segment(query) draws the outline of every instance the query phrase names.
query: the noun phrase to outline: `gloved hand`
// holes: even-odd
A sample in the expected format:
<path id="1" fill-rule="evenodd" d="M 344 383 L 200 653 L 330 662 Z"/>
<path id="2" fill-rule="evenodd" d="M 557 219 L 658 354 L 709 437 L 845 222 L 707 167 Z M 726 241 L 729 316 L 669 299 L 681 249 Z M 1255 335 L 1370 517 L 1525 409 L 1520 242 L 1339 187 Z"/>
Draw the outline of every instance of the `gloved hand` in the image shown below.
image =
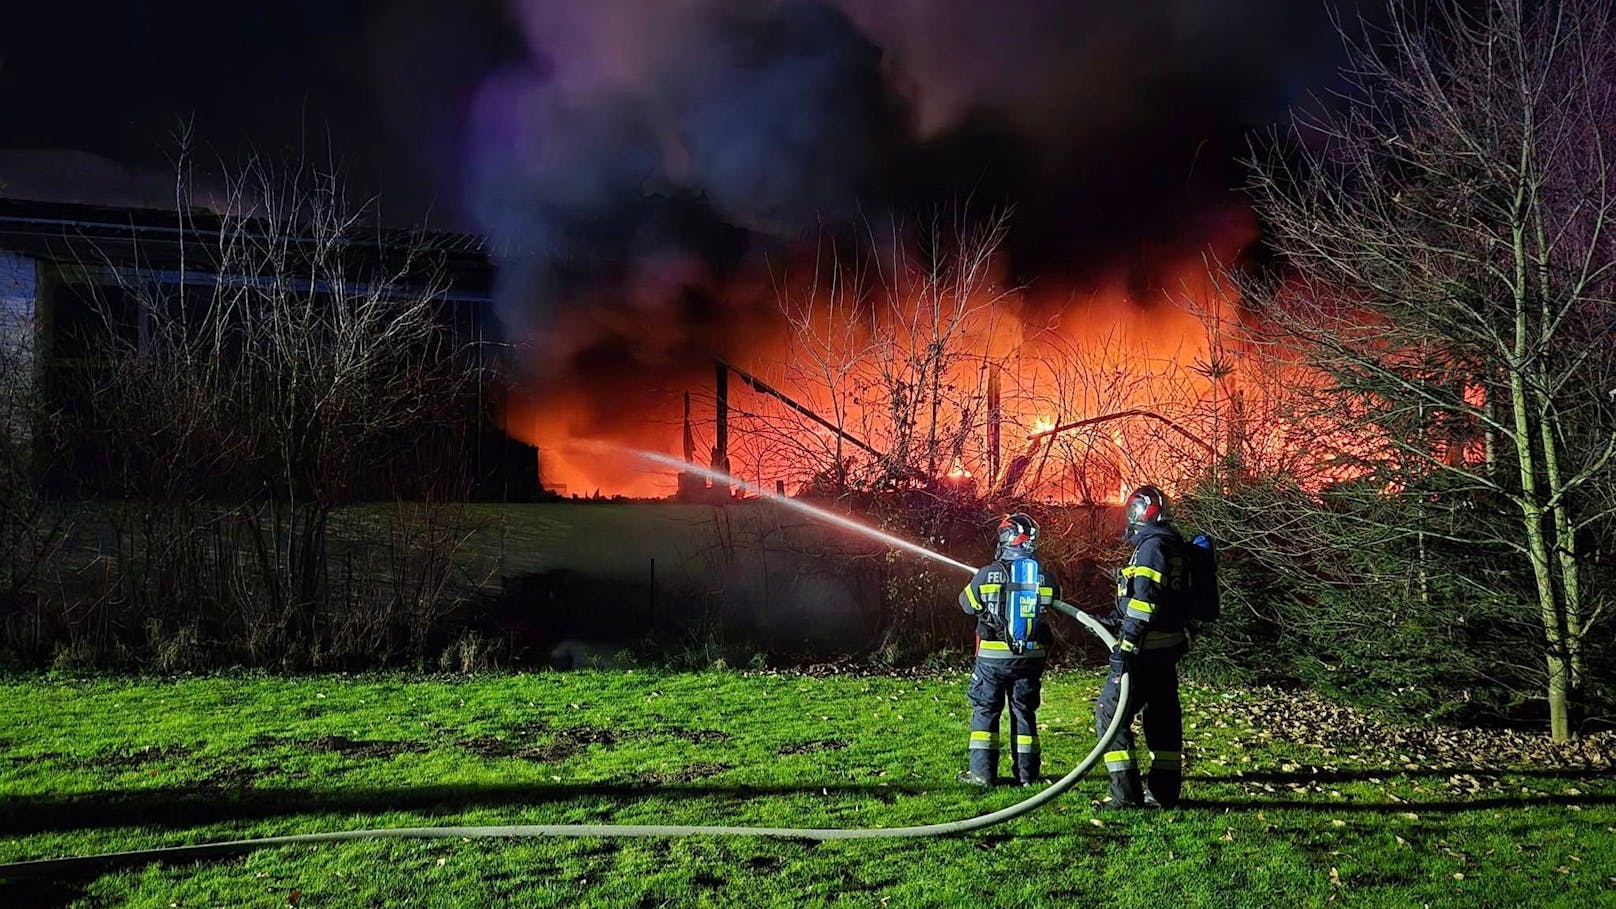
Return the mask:
<path id="1" fill-rule="evenodd" d="M 1109 658 L 1111 674 L 1117 676 L 1126 673 L 1131 667 L 1132 651 L 1126 649 L 1120 644 L 1112 649 Z"/>

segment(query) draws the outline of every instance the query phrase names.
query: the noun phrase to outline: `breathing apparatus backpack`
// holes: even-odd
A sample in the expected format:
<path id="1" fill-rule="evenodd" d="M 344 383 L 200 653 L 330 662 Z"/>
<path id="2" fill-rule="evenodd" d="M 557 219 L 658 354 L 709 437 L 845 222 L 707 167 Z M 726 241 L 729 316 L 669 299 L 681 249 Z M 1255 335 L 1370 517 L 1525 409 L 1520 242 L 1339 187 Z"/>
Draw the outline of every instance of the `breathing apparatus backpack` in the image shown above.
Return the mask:
<path id="1" fill-rule="evenodd" d="M 1221 612 L 1217 580 L 1217 556 L 1213 541 L 1202 533 L 1184 544 L 1186 590 L 1183 599 L 1186 616 L 1193 627 L 1217 622 Z"/>
<path id="2" fill-rule="evenodd" d="M 1028 643 L 1036 641 L 1043 609 L 1040 596 L 1041 568 L 1034 558 L 1021 558 L 1009 562 L 1010 582 L 1004 588 L 1005 593 L 1000 599 L 1000 621 L 1004 637 L 1012 652 L 1019 654 L 1024 652 Z"/>

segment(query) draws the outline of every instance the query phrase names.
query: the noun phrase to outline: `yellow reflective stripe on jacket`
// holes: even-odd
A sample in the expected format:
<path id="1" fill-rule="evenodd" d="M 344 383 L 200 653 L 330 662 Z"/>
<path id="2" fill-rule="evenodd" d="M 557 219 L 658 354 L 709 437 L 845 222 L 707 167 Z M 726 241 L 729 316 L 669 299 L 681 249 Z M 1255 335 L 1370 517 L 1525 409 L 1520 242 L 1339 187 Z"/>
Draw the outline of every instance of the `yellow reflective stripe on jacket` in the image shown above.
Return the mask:
<path id="1" fill-rule="evenodd" d="M 982 606 L 975 594 L 971 585 L 967 585 L 964 592 L 974 611 L 978 612 L 982 611 Z"/>
<path id="2" fill-rule="evenodd" d="M 993 640 L 983 640 L 979 642 L 979 650 L 983 650 L 1004 651 L 1009 652 L 1011 649 L 1009 643 L 1003 641 Z M 1043 649 L 1036 641 L 1030 641 L 1025 644 L 1025 650 L 1030 651 Z"/>
<path id="3" fill-rule="evenodd" d="M 991 584 L 985 583 L 978 586 L 984 594 L 991 594 L 1000 592 L 1002 588 L 1002 584 Z"/>
<path id="4" fill-rule="evenodd" d="M 1147 566 L 1139 565 L 1131 565 L 1126 567 L 1122 571 L 1122 575 L 1129 578 L 1136 577 L 1145 577 L 1159 584 L 1163 583 L 1164 577 L 1162 573 L 1156 569 Z"/>
<path id="5" fill-rule="evenodd" d="M 1161 631 L 1147 630 L 1144 635 L 1140 644 L 1140 650 L 1153 650 L 1162 649 L 1183 644 L 1186 638 L 1182 630 L 1167 630 Z"/>
<path id="6" fill-rule="evenodd" d="M 982 640 L 978 643 L 977 652 L 977 657 L 992 659 L 1022 659 L 1026 658 L 1041 659 L 1046 656 L 1046 650 L 1036 642 L 1027 642 L 1022 653 L 1015 653 L 1007 642 L 994 640 Z"/>
<path id="7" fill-rule="evenodd" d="M 1154 609 L 1154 605 L 1146 601 L 1130 598 L 1127 602 L 1126 606 L 1129 613 L 1133 614 L 1137 613 L 1139 617 L 1149 618 L 1153 615 Z"/>

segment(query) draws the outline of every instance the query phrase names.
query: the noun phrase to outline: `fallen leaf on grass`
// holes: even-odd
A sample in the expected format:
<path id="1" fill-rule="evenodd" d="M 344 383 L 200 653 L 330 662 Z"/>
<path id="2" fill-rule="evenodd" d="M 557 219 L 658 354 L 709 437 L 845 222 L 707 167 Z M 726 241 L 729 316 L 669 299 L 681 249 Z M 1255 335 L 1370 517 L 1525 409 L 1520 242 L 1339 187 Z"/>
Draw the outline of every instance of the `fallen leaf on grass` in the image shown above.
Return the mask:
<path id="1" fill-rule="evenodd" d="M 1463 872 L 1456 872 L 1452 875 L 1455 880 L 1464 880 L 1465 876 Z"/>
<path id="2" fill-rule="evenodd" d="M 1090 818 L 1091 825 L 1098 827 L 1104 827 L 1104 821 L 1098 818 Z"/>
<path id="3" fill-rule="evenodd" d="M 1344 820 L 1338 819 L 1331 819 L 1331 826 L 1339 828 L 1347 826 L 1347 824 Z"/>
<path id="4" fill-rule="evenodd" d="M 1233 842 L 1234 839 L 1232 833 L 1232 829 L 1226 828 L 1225 834 L 1219 839 L 1224 842 Z"/>
<path id="5" fill-rule="evenodd" d="M 1329 869 L 1329 876 L 1332 886 L 1338 887 L 1342 886 L 1338 870 L 1335 866 Z"/>
<path id="6" fill-rule="evenodd" d="M 287 895 L 287 900 L 288 904 L 294 907 L 298 905 L 302 897 L 302 893 L 300 889 L 294 889 Z"/>

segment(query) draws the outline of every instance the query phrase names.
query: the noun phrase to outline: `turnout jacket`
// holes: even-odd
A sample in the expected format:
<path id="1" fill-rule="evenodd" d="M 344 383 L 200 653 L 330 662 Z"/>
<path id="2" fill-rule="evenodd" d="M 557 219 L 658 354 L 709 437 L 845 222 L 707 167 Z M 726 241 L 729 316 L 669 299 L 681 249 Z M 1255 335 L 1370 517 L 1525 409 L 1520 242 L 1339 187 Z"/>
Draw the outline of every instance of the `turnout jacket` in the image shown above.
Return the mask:
<path id="1" fill-rule="evenodd" d="M 1116 617 L 1120 624 L 1120 645 L 1124 650 L 1155 649 L 1176 646 L 1186 641 L 1184 630 L 1188 623 L 1181 598 L 1187 587 L 1186 565 L 1183 548 L 1186 544 L 1177 530 L 1167 525 L 1146 525 L 1133 537 L 1135 549 L 1129 562 L 1118 574 Z"/>
<path id="2" fill-rule="evenodd" d="M 1046 618 L 1040 621 L 1034 639 L 1020 655 L 1011 651 L 1006 639 L 1006 632 L 1000 623 L 1000 608 L 1011 582 L 1010 568 L 1006 561 L 998 559 L 979 569 L 958 596 L 958 603 L 966 613 L 977 617 L 977 658 L 1009 661 L 1011 665 L 1032 660 L 1043 660 L 1053 640 L 1047 618 L 1047 607 L 1060 596 L 1058 588 L 1039 564 L 1038 603 L 1046 609 Z"/>

